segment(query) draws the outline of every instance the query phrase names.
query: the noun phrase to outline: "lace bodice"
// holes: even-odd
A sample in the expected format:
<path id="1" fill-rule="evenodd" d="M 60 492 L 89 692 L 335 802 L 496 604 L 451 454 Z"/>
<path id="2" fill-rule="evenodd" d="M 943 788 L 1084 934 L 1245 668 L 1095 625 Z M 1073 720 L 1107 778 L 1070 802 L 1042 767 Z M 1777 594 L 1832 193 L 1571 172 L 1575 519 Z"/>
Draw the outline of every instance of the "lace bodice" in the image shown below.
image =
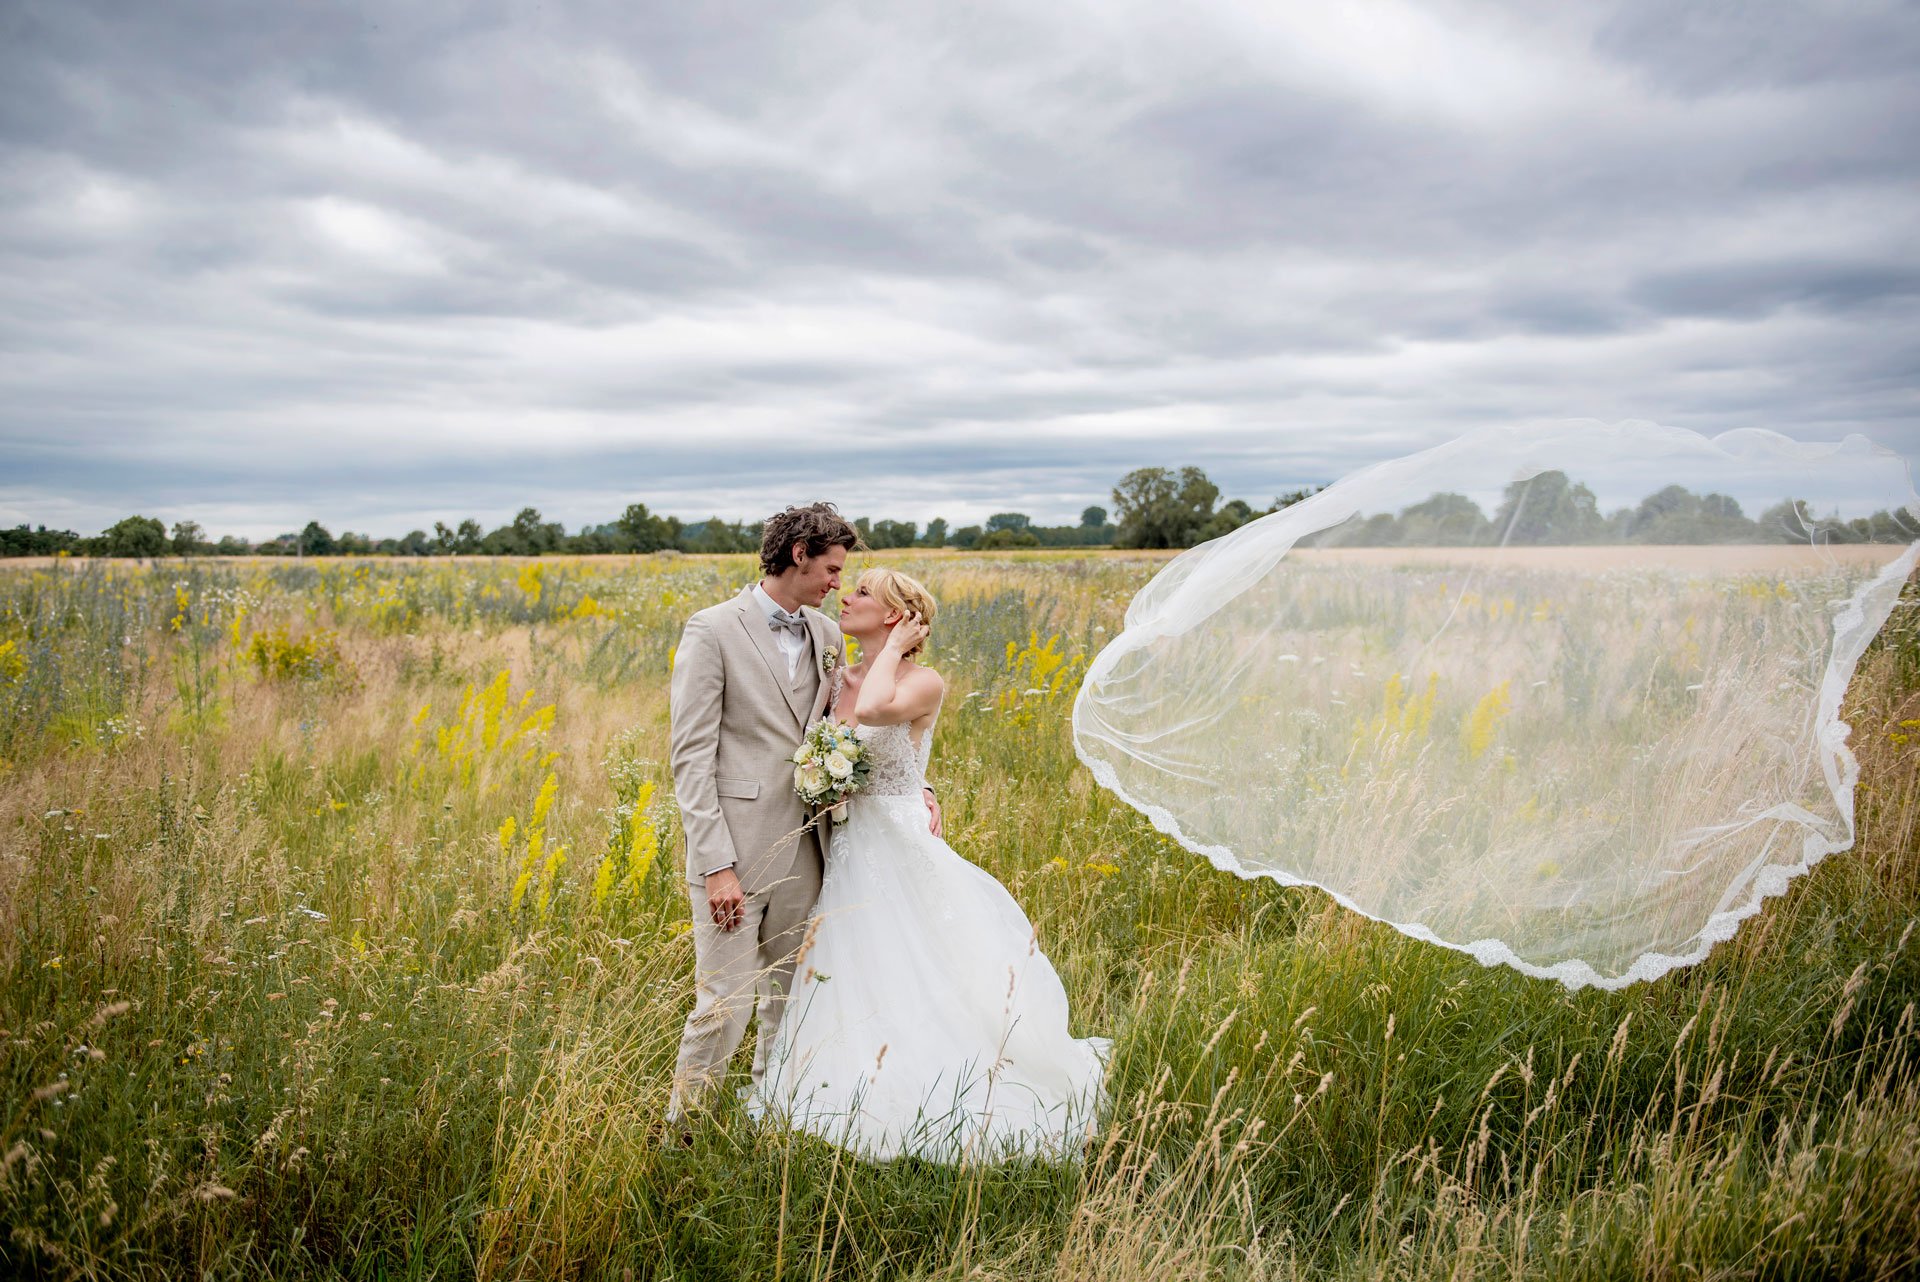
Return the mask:
<path id="1" fill-rule="evenodd" d="M 916 745 L 910 724 L 882 726 L 856 725 L 855 733 L 865 747 L 871 763 L 871 771 L 862 794 L 878 796 L 919 795 L 924 784 L 933 734 L 932 724 Z M 830 706 L 836 713 L 843 688 L 840 672 L 836 669 Z"/>
<path id="2" fill-rule="evenodd" d="M 870 795 L 912 795 L 918 797 L 924 784 L 932 737 L 931 726 L 919 746 L 914 745 L 911 727 L 905 723 L 896 725 L 855 727 L 855 733 L 866 748 L 872 769 L 863 792 Z"/>

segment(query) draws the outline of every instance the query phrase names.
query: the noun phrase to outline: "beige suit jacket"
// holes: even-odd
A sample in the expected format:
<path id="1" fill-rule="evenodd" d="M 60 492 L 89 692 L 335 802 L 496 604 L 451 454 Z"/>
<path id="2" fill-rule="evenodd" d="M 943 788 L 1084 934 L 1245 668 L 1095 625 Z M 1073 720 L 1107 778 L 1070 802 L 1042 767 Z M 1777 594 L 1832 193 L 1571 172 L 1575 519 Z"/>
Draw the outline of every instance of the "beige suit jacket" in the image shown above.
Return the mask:
<path id="1" fill-rule="evenodd" d="M 792 757 L 807 724 L 824 714 L 831 682 L 823 678 L 828 654 L 834 664 L 845 664 L 844 640 L 836 623 L 817 610 L 803 607 L 812 643 L 791 680 L 776 637 L 749 586 L 733 599 L 694 614 L 688 621 L 675 654 L 670 690 L 670 755 L 677 803 L 687 841 L 687 877 L 698 885 L 708 872 L 731 863 L 748 895 L 769 888 L 786 876 L 803 841 L 824 849 L 813 833 L 779 842 L 779 837 L 803 826 L 809 815 L 794 791 Z"/>

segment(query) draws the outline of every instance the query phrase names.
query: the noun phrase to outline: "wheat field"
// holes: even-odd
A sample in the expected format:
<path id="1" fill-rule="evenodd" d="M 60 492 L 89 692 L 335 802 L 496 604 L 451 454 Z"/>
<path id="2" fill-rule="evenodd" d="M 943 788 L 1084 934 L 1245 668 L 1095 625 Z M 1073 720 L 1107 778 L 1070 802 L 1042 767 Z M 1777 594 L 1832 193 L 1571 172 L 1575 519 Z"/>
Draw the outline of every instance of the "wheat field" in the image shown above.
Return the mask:
<path id="1" fill-rule="evenodd" d="M 74 1278 L 1274 1278 L 1901 1277 L 1920 1266 L 1920 600 L 1915 584 L 1858 669 L 1846 709 L 1862 770 L 1856 847 L 1829 859 L 1697 967 L 1618 992 L 1572 992 L 1406 939 L 1311 892 L 1221 875 L 1096 787 L 1073 754 L 1066 719 L 1081 673 L 1160 560 L 1143 554 L 885 554 L 942 599 L 932 660 L 949 682 L 932 763 L 953 845 L 1005 883 L 1030 915 L 1074 1002 L 1074 1034 L 1115 1037 L 1111 1115 L 1082 1163 L 1063 1166 L 868 1165 L 725 1109 L 700 1121 L 689 1147 L 663 1143 L 658 1123 L 691 986 L 691 952 L 666 749 L 666 680 L 682 619 L 752 579 L 748 557 L 48 563 L 0 568 L 0 1150 L 0 1266 L 11 1276 Z"/>

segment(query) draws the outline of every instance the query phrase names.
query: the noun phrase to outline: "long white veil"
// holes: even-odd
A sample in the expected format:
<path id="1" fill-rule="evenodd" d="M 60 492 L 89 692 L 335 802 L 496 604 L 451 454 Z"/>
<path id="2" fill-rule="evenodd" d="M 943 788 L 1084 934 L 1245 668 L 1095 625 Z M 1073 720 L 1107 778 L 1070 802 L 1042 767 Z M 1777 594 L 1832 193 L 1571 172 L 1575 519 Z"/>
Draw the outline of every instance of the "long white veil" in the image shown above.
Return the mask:
<path id="1" fill-rule="evenodd" d="M 1124 630 L 1092 662 L 1073 709 L 1075 748 L 1096 778 L 1184 845 L 1231 873 L 1323 888 L 1344 905 L 1416 937 L 1567 984 L 1617 988 L 1695 961 L 1823 856 L 1851 845 L 1856 773 L 1840 702 L 1858 659 L 1886 620 L 1920 553 L 1920 510 L 1903 459 L 1857 436 L 1816 445 L 1753 429 L 1714 437 L 1652 424 L 1487 429 L 1350 475 L 1320 493 L 1174 558 L 1131 602 Z"/>

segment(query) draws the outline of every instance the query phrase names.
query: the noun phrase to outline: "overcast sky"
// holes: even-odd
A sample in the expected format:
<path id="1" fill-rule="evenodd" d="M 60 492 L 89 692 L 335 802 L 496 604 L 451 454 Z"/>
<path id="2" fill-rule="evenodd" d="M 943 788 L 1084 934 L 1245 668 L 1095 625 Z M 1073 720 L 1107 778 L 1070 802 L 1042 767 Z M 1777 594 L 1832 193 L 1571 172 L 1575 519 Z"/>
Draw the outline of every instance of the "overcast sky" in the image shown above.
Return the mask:
<path id="1" fill-rule="evenodd" d="M 697 3 L 0 2 L 0 518 L 94 531 L 132 511 L 260 538 L 306 522 L 389 535 L 471 515 L 492 526 L 528 503 L 573 529 L 639 502 L 686 517 L 756 518 L 786 502 L 831 497 L 850 513 L 962 524 L 1008 508 L 1073 521 L 1136 465 L 1200 463 L 1228 493 L 1258 502 L 1487 423 L 1642 418 L 1708 431 L 1761 426 L 1811 441 L 1857 432 L 1920 459 L 1920 14 L 1912 3 L 1469 4 L 1414 2 Z"/>

